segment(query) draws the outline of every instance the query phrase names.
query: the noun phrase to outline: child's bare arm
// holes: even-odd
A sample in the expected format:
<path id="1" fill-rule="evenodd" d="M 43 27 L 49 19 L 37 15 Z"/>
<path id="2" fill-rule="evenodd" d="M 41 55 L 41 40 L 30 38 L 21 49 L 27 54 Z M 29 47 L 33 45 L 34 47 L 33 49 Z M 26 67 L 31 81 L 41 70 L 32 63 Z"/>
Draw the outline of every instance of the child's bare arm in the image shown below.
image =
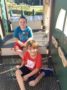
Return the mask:
<path id="1" fill-rule="evenodd" d="M 23 62 L 19 65 L 16 65 L 17 70 L 18 69 L 20 68 L 24 65 L 24 61 L 21 61 Z"/>
<path id="2" fill-rule="evenodd" d="M 31 38 L 27 38 L 29 39 L 24 43 L 23 42 L 23 46 L 27 47 L 26 46 L 28 41 L 33 40 L 32 36 Z"/>
<path id="3" fill-rule="evenodd" d="M 19 40 L 16 41 L 18 42 L 20 46 L 24 46 L 24 43 L 23 43 Z"/>
<path id="4" fill-rule="evenodd" d="M 32 38 L 34 37 L 29 37 L 31 38 L 28 38 L 27 42 L 34 39 Z"/>
<path id="5" fill-rule="evenodd" d="M 14 41 L 17 42 L 18 42 L 18 43 L 21 47 L 24 46 L 25 46 L 23 42 L 21 42 L 18 38 L 14 38 Z"/>
<path id="6" fill-rule="evenodd" d="M 14 41 L 20 43 L 18 44 L 22 44 L 22 43 L 18 38 L 14 38 Z"/>

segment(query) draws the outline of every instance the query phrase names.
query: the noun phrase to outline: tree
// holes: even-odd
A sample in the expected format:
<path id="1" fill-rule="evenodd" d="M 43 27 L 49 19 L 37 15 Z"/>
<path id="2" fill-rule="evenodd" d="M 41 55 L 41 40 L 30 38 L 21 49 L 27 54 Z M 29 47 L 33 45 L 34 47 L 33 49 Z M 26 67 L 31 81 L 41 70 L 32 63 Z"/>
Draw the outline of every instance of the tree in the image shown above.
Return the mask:
<path id="1" fill-rule="evenodd" d="M 27 3 L 31 5 L 32 4 L 32 0 L 27 0 Z"/>
<path id="2" fill-rule="evenodd" d="M 14 3 L 21 4 L 19 3 L 24 3 L 32 5 L 38 5 L 43 2 L 41 1 L 43 0 L 13 0 L 16 2 Z M 7 0 L 9 1 L 11 0 Z"/>

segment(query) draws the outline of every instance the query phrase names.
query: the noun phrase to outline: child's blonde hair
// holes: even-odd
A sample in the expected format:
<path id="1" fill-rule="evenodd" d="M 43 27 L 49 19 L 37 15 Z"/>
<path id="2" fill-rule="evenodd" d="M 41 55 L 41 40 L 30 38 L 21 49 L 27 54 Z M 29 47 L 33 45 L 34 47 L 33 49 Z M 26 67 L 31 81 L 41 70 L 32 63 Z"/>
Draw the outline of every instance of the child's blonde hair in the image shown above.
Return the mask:
<path id="1" fill-rule="evenodd" d="M 26 46 L 28 49 L 29 46 L 33 48 L 38 48 L 39 46 L 39 45 L 35 40 L 32 40 L 28 41 Z"/>

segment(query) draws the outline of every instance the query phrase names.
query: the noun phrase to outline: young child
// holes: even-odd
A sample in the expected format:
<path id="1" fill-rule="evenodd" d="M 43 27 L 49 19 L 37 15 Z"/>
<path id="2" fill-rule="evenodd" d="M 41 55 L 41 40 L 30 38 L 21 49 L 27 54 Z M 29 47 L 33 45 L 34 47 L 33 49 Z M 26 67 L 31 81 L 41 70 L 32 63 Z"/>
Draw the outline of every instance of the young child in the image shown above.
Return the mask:
<path id="1" fill-rule="evenodd" d="M 33 38 L 33 36 L 32 29 L 28 26 L 27 25 L 27 20 L 25 16 L 21 16 L 19 20 L 19 25 L 14 31 L 15 44 L 14 47 L 15 51 L 19 54 L 20 58 L 22 55 L 22 48 L 26 46 L 27 41 Z"/>
<path id="2" fill-rule="evenodd" d="M 40 72 L 40 70 L 42 66 L 42 57 L 40 53 L 38 51 L 38 43 L 36 41 L 32 40 L 31 40 L 27 42 L 27 49 L 28 49 L 24 54 L 22 58 L 22 64 L 20 65 L 18 65 L 15 67 L 19 69 L 17 70 L 16 71 L 16 78 L 20 88 L 20 90 L 25 90 L 23 82 L 27 80 L 28 80 L 30 86 L 36 86 L 34 85 L 38 83 L 38 79 L 37 81 L 36 79 Z M 39 78 L 38 76 L 39 81 L 42 76 L 41 74 Z"/>
<path id="3" fill-rule="evenodd" d="M 30 86 L 34 86 L 40 81 L 42 77 L 46 76 L 50 76 L 52 74 L 52 70 L 48 68 L 46 69 L 42 69 L 42 57 L 40 53 L 38 51 L 39 46 L 37 42 L 33 40 L 31 40 L 27 42 L 27 50 L 24 54 L 22 58 L 22 62 L 21 65 L 17 65 L 16 68 L 17 68 L 16 73 L 16 78 L 20 88 L 20 90 L 25 90 L 24 81 L 28 80 L 26 81 L 28 81 Z"/>

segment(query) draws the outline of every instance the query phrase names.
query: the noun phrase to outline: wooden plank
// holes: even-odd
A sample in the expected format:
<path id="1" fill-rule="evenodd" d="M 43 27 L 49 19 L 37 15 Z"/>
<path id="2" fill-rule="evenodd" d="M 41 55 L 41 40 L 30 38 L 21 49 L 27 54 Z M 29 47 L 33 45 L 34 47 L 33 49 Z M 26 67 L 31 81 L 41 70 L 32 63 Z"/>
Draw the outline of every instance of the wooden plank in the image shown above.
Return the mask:
<path id="1" fill-rule="evenodd" d="M 64 67 L 67 67 L 67 60 L 64 54 L 64 52 L 63 52 L 61 47 L 57 45 L 59 44 L 58 43 L 56 39 L 54 39 L 56 38 L 52 36 L 52 42 L 55 47 L 58 51 L 58 54 L 62 61 Z"/>
<path id="2" fill-rule="evenodd" d="M 64 53 L 61 48 L 62 47 L 58 47 L 58 53 L 62 61 L 64 67 L 67 67 L 67 60 L 65 56 L 64 57 Z"/>
<path id="3" fill-rule="evenodd" d="M 1 48 L 1 56 L 6 56 L 17 55 L 13 48 Z"/>
<path id="4" fill-rule="evenodd" d="M 14 52 L 14 48 L 1 48 L 1 56 L 12 56 L 17 55 L 15 51 Z M 40 53 L 42 54 L 46 54 L 46 47 L 42 46 L 39 48 Z M 25 49 L 24 48 L 24 50 L 25 50 Z"/>
<path id="5" fill-rule="evenodd" d="M 12 51 L 13 47 L 15 41 L 13 37 L 12 33 L 10 34 L 4 39 L 4 43 L 1 49 L 1 54 L 2 56 L 6 55 L 7 56 L 12 55 L 16 55 L 16 54 L 13 50 Z M 48 44 L 49 39 L 47 35 L 47 37 L 44 37 L 45 33 L 41 31 L 40 31 L 33 33 L 34 38 L 33 36 L 34 40 L 35 40 L 39 43 L 40 49 L 41 54 L 45 54 L 46 52 L 46 47 Z M 7 54 L 6 52 L 7 50 Z"/>

